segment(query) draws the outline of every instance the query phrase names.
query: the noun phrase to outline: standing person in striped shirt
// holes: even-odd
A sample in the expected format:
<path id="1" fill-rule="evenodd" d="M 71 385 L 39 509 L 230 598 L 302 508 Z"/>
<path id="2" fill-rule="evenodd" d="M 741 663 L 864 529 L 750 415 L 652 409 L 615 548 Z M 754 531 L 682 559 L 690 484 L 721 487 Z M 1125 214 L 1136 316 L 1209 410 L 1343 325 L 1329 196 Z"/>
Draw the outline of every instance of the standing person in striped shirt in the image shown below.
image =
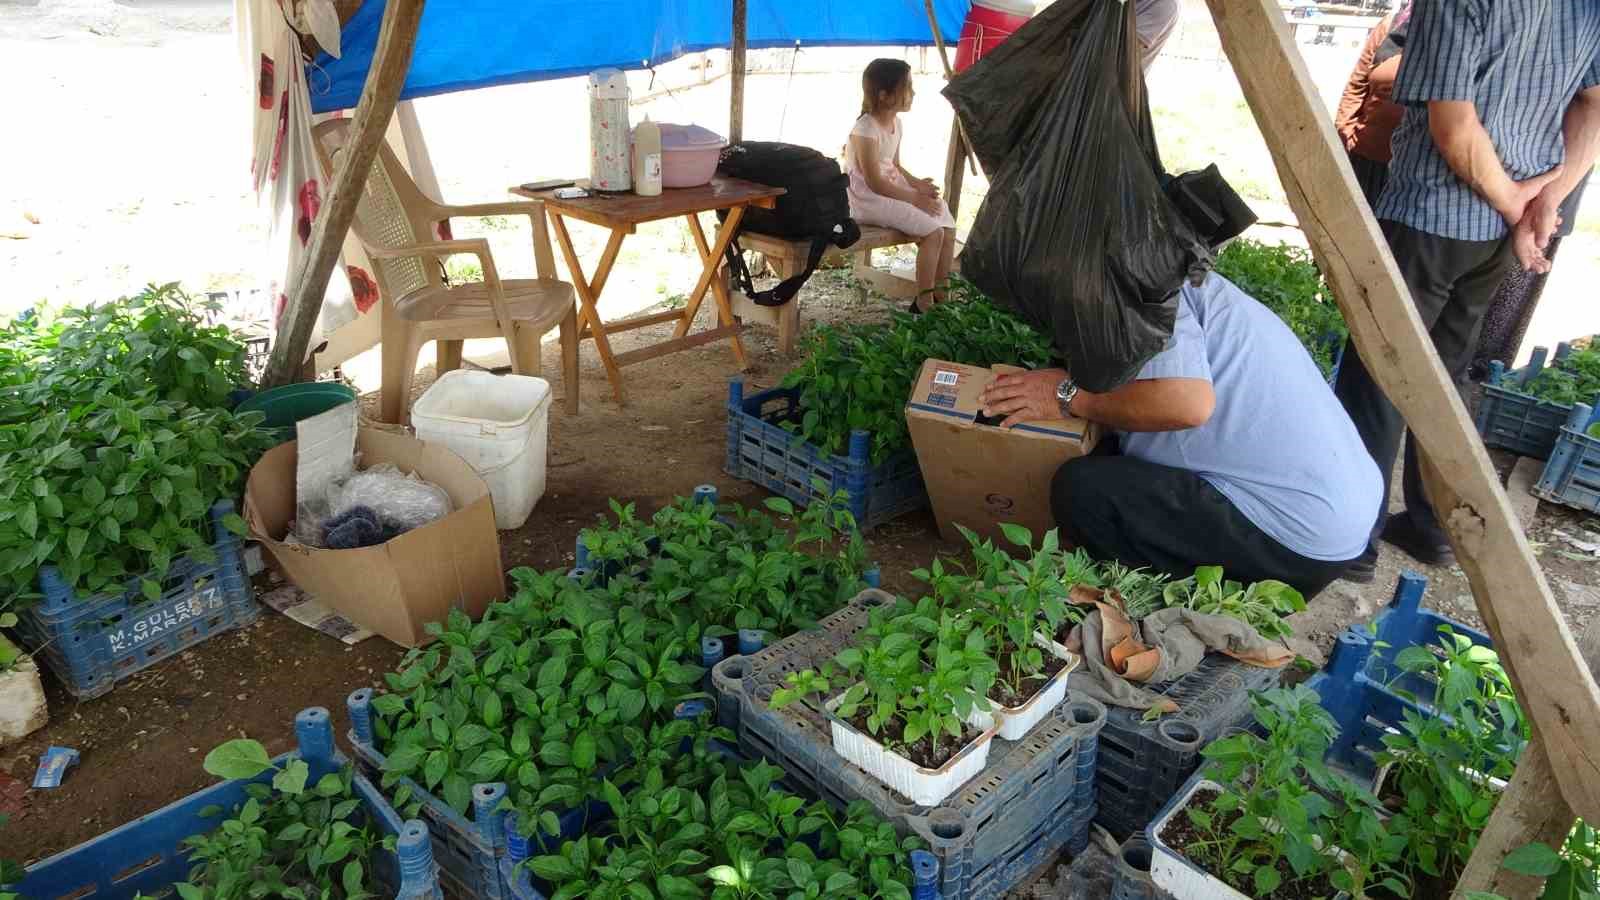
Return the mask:
<path id="1" fill-rule="evenodd" d="M 1486 308 L 1505 274 L 1518 262 L 1531 271 L 1547 271 L 1544 249 L 1556 227 L 1558 204 L 1591 169 L 1600 146 L 1600 2 L 1571 0 L 1415 0 L 1392 100 L 1406 109 L 1393 138 L 1388 180 L 1375 211 L 1414 303 L 1449 374 L 1462 385 Z M 1427 564 L 1451 564 L 1454 556 L 1422 488 L 1414 442 L 1407 437 L 1404 482 L 1405 509 L 1390 517 L 1381 509 L 1368 550 L 1346 573 L 1347 580 L 1372 580 L 1380 536 Z M 1385 480 L 1385 494 L 1406 428 L 1403 419 L 1371 377 L 1352 343 L 1346 349 L 1336 389 Z"/>

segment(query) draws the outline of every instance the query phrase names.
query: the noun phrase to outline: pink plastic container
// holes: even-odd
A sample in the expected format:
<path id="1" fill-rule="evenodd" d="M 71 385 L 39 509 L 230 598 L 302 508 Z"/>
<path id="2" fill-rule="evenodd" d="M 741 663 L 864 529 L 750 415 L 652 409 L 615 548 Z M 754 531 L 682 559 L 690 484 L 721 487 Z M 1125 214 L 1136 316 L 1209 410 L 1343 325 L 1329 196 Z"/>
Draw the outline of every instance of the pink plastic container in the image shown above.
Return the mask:
<path id="1" fill-rule="evenodd" d="M 662 150 L 662 184 L 664 188 L 683 188 L 700 186 L 709 182 L 715 173 L 721 152 L 726 145 L 724 138 L 708 129 L 695 125 L 681 125 L 660 123 Z"/>

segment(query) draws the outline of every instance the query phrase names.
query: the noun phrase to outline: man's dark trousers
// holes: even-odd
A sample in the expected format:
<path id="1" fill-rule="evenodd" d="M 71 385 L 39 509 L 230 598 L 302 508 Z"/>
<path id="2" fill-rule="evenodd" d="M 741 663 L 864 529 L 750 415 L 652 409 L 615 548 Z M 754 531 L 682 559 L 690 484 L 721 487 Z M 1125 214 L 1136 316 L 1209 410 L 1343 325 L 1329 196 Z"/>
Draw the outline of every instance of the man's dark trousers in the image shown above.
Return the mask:
<path id="1" fill-rule="evenodd" d="M 1200 565 L 1222 565 L 1228 578 L 1246 583 L 1272 579 L 1288 582 L 1309 600 L 1342 574 L 1350 560 L 1332 562 L 1309 559 L 1282 545 L 1251 522 L 1223 494 L 1196 473 L 1106 451 L 1066 462 L 1053 477 L 1051 497 L 1053 515 L 1070 541 L 1098 560 L 1115 560 L 1134 568 L 1147 568 L 1174 578 L 1186 578 Z"/>
<path id="2" fill-rule="evenodd" d="M 1462 391 L 1486 312 L 1501 281 L 1514 263 L 1510 235 L 1495 241 L 1464 241 L 1441 237 L 1392 221 L 1380 223 L 1416 308 L 1452 381 Z M 1372 378 L 1352 341 L 1346 344 L 1335 391 L 1377 465 L 1384 481 L 1384 494 L 1368 551 L 1374 553 L 1386 520 L 1390 481 L 1402 440 L 1405 436 L 1405 466 L 1403 480 L 1405 513 L 1416 530 L 1429 544 L 1443 545 L 1448 541 L 1423 490 L 1415 445 L 1400 414 Z"/>

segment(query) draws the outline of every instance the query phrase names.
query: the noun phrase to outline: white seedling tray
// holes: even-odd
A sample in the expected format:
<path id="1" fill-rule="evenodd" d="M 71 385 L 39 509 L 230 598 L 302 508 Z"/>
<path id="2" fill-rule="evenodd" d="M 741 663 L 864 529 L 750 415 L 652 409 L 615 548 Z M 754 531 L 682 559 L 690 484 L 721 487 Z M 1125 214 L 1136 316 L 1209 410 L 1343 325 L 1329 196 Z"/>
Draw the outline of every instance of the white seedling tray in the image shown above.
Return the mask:
<path id="1" fill-rule="evenodd" d="M 847 760 L 920 806 L 934 806 L 984 769 L 996 729 L 988 727 L 937 770 L 924 768 L 889 750 L 869 736 L 860 732 L 837 716 L 835 711 L 844 697 L 842 692 L 825 703 L 830 723 L 833 749 Z"/>
<path id="2" fill-rule="evenodd" d="M 1069 674 L 1081 664 L 1081 658 L 1061 644 L 1037 632 L 1033 642 L 1052 656 L 1066 661 L 1066 665 L 1025 702 L 1015 707 L 1002 707 L 990 697 L 991 711 L 974 710 L 967 720 L 968 724 L 986 730 L 998 724 L 997 734 L 1002 739 L 1010 741 L 1020 740 L 1055 709 L 1065 698 Z"/>
<path id="3" fill-rule="evenodd" d="M 1209 779 L 1202 778 L 1191 781 L 1148 826 L 1147 837 L 1152 847 L 1151 878 L 1157 887 L 1171 895 L 1174 900 L 1256 900 L 1236 890 L 1220 879 L 1200 867 L 1164 842 L 1163 834 L 1169 822 L 1187 807 L 1194 794 L 1203 789 L 1224 790 L 1222 785 Z M 1339 892 L 1334 900 L 1350 900 L 1347 893 Z M 1267 822 L 1268 827 L 1275 827 L 1275 823 Z"/>

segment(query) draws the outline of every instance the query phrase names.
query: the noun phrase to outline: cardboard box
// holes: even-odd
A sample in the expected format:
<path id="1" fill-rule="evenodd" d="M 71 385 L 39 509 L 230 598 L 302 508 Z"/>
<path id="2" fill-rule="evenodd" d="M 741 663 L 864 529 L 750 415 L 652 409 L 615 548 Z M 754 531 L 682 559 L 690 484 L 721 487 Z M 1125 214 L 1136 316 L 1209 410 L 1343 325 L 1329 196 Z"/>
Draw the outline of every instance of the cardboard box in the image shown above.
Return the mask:
<path id="1" fill-rule="evenodd" d="M 268 452 L 250 472 L 245 494 L 245 516 L 253 534 L 293 583 L 348 619 L 407 647 L 431 642 L 425 623 L 444 620 L 457 607 L 476 620 L 490 603 L 506 595 L 492 501 L 487 486 L 465 461 L 441 446 L 428 444 L 408 436 L 364 427 L 358 433 L 357 448 L 364 468 L 387 462 L 442 487 L 450 495 L 455 511 L 443 518 L 377 546 L 347 550 L 320 549 L 282 542 L 295 515 L 296 442 L 285 443 Z"/>
<path id="2" fill-rule="evenodd" d="M 1064 462 L 1091 452 L 1099 435 L 1096 425 L 1080 418 L 1027 423 L 1008 429 L 978 423 L 981 392 L 1001 373 L 1026 371 L 1013 366 L 980 367 L 929 359 L 924 365 L 905 408 L 908 427 L 942 538 L 957 541 L 959 537 L 955 524 L 1002 542 L 1000 524 L 1010 522 L 1029 528 L 1036 540 L 1056 525 L 1049 505 L 1052 477 Z"/>

